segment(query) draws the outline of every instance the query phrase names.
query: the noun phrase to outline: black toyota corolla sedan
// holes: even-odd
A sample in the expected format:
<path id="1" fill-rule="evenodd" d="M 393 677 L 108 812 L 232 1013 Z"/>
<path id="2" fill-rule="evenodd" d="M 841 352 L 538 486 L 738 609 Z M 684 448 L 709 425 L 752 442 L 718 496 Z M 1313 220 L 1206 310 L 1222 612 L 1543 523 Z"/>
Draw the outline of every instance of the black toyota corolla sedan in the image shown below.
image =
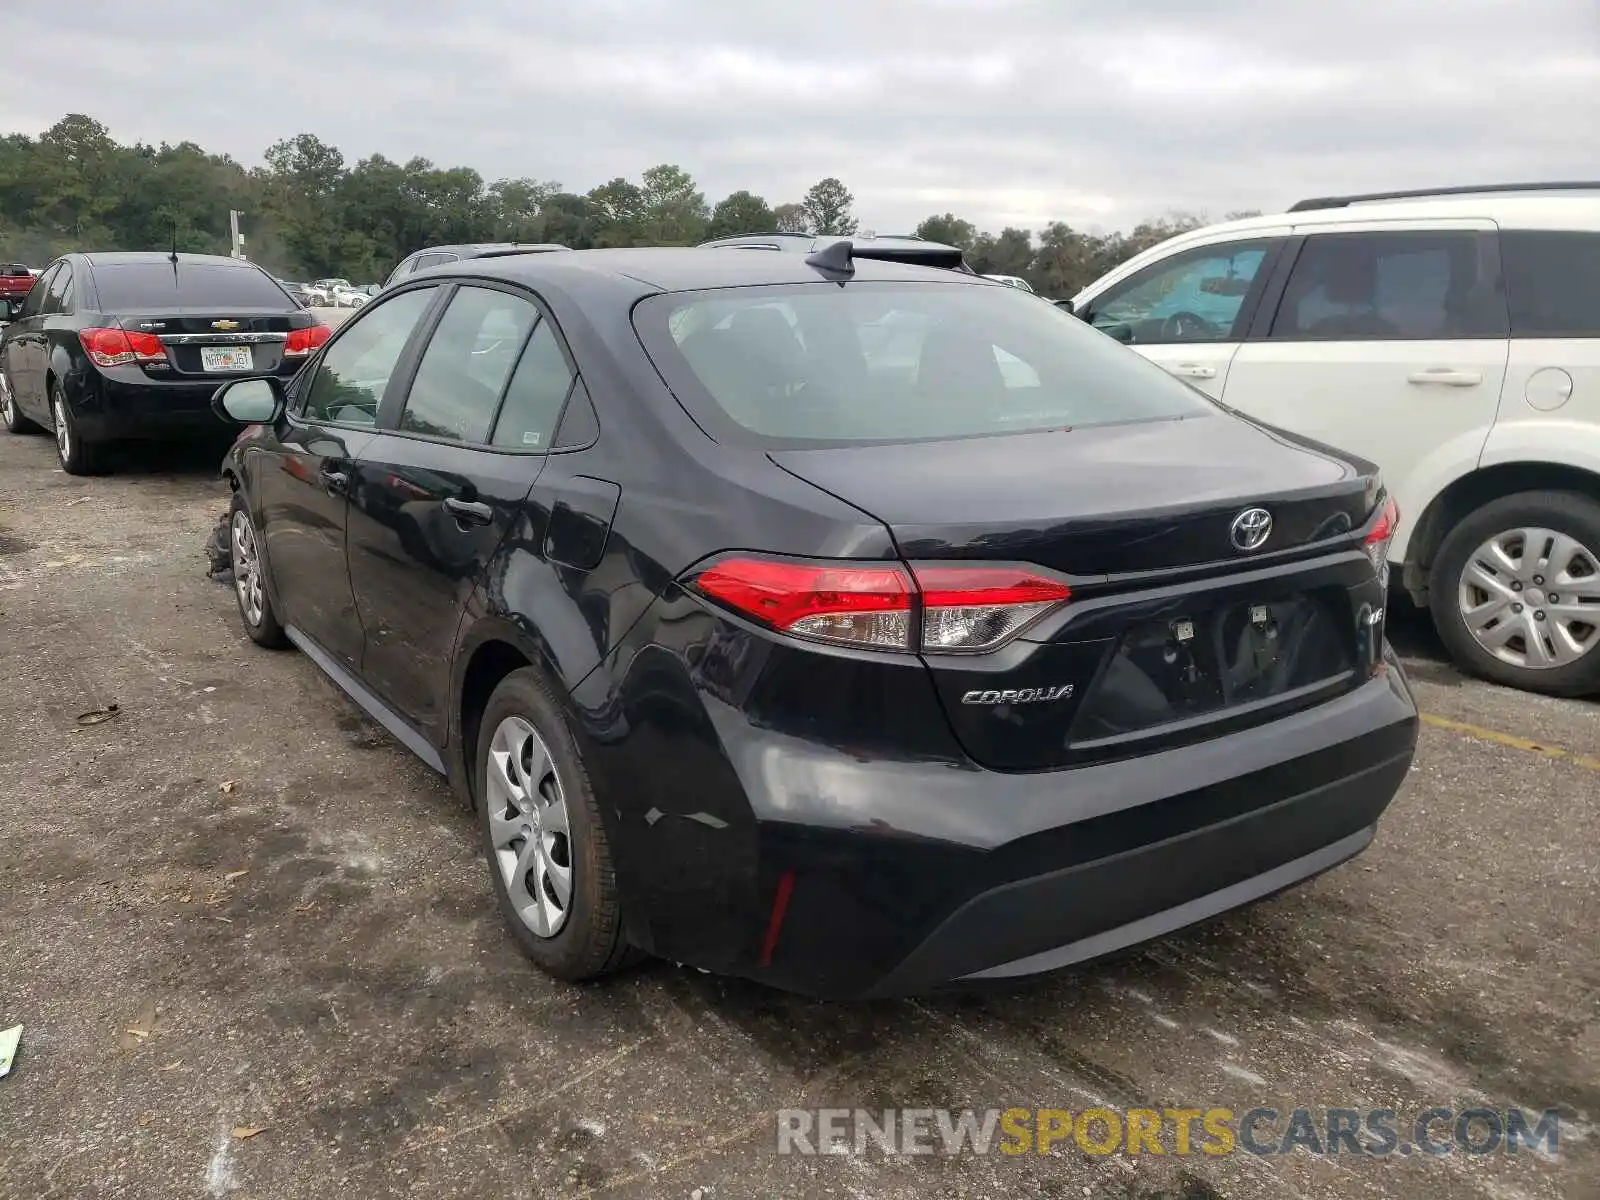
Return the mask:
<path id="1" fill-rule="evenodd" d="M 481 258 L 409 277 L 351 318 L 294 381 L 242 379 L 218 389 L 217 407 L 247 427 L 225 461 L 237 597 L 246 633 L 266 646 L 293 644 L 475 806 L 497 902 L 522 949 L 547 972 L 576 981 L 614 968 L 631 949 L 826 997 L 877 996 L 1048 971 L 1138 943 L 1308 880 L 1366 848 L 1412 760 L 1418 714 L 1384 635 L 1384 549 L 1399 517 L 1373 466 L 1227 412 L 1104 336 L 1014 288 L 935 268 L 823 254 L 653 249 Z"/>
<path id="2" fill-rule="evenodd" d="M 252 263 L 220 256 L 147 252 L 70 254 L 51 264 L 29 294 L 17 319 L 0 335 L 0 420 L 13 433 L 53 430 L 62 467 L 70 474 L 89 474 L 104 468 L 106 448 L 115 442 L 226 436 L 230 426 L 217 420 L 210 402 L 220 379 L 261 374 L 293 375 L 326 339 L 330 330 L 292 299 L 277 281 Z"/>

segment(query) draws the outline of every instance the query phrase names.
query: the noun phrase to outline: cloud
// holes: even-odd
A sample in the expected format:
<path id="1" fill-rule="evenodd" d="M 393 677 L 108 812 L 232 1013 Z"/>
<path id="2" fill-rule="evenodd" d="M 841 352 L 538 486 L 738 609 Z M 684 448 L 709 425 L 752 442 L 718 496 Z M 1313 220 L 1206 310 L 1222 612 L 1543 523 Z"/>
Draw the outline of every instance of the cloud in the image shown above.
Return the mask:
<path id="1" fill-rule="evenodd" d="M 1591 0 L 1360 0 L 1306 7 L 1275 0 L 1145 0 L 1133 5 L 1054 0 L 826 0 L 753 6 L 746 0 L 590 0 L 579 6 L 531 5 L 522 0 L 461 0 L 453 11 L 374 0 L 290 0 L 250 9 L 189 0 L 126 4 L 78 0 L 71 23 L 33 5 L 0 11 L 0 45 L 26 48 L 27 86 L 0 96 L 0 128 L 36 133 L 67 111 L 88 111 L 123 141 L 189 140 L 255 164 L 271 141 L 307 130 L 340 147 L 350 162 L 373 153 L 475 167 L 487 178 L 528 175 L 579 190 L 668 161 L 690 170 L 712 200 L 743 187 L 782 203 L 827 174 L 846 181 L 864 225 L 884 232 L 908 228 L 928 213 L 952 210 L 987 228 L 1062 219 L 1084 228 L 1122 227 L 1172 208 L 1218 215 L 1233 208 L 1279 208 L 1306 194 L 1490 180 L 1592 176 L 1600 143 L 1600 8 Z"/>

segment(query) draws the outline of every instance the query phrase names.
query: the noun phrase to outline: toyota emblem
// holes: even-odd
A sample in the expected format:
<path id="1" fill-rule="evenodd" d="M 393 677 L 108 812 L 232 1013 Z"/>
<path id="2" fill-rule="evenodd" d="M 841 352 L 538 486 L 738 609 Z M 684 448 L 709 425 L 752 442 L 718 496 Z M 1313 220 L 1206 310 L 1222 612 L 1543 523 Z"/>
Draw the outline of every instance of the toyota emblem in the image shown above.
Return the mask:
<path id="1" fill-rule="evenodd" d="M 1272 529 L 1273 519 L 1270 513 L 1264 508 L 1257 507 L 1244 510 L 1234 518 L 1230 531 L 1231 541 L 1238 550 L 1247 552 L 1257 550 L 1267 541 Z"/>

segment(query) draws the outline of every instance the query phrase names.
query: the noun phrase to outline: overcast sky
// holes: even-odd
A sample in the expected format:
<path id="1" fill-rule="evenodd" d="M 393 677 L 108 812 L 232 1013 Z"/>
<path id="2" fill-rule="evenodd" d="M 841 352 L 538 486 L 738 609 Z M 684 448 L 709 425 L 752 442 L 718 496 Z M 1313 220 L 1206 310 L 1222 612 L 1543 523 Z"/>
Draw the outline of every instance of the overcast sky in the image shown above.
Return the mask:
<path id="1" fill-rule="evenodd" d="M 777 203 L 797 199 L 818 177 L 838 175 L 853 192 L 863 227 L 895 233 L 933 212 L 953 211 L 988 229 L 1056 220 L 1114 229 L 1175 207 L 1219 216 L 1233 208 L 1279 208 L 1309 193 L 1495 180 L 1600 177 L 1600 0 L 807 0 L 456 0 L 450 5 L 399 0 L 274 0 L 259 5 L 198 0 L 78 0 L 50 5 L 0 0 L 0 40 L 9 67 L 0 98 L 0 129 L 37 134 L 69 110 L 90 113 L 122 141 L 192 140 L 254 166 L 273 140 L 307 130 L 340 147 L 349 163 L 373 153 L 474 167 L 490 180 L 507 175 L 556 180 L 577 192 L 665 161 L 687 168 L 712 201 L 745 187 Z"/>

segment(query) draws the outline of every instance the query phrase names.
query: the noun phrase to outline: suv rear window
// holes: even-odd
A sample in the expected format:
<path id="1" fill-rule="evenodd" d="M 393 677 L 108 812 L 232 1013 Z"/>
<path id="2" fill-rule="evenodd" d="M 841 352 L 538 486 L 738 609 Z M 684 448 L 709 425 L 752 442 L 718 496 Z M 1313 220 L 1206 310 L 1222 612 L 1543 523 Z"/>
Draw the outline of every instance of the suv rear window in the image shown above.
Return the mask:
<path id="1" fill-rule="evenodd" d="M 180 264 L 175 271 L 171 262 L 164 261 L 98 265 L 94 269 L 94 278 L 103 311 L 174 305 L 186 308 L 207 309 L 269 308 L 280 311 L 298 308 L 289 296 L 265 273 L 253 267 L 212 264 Z"/>
<path id="2" fill-rule="evenodd" d="M 636 328 L 667 382 L 703 428 L 719 440 L 770 446 L 934 439 L 1045 430 L 1207 414 L 1215 410 L 1198 393 L 1090 327 L 1039 298 L 1006 286 L 945 283 L 817 283 L 668 294 L 649 298 L 635 308 Z"/>
<path id="3" fill-rule="evenodd" d="M 1506 230 L 1500 235 L 1513 337 L 1600 337 L 1600 233 L 1583 232 Z"/>

